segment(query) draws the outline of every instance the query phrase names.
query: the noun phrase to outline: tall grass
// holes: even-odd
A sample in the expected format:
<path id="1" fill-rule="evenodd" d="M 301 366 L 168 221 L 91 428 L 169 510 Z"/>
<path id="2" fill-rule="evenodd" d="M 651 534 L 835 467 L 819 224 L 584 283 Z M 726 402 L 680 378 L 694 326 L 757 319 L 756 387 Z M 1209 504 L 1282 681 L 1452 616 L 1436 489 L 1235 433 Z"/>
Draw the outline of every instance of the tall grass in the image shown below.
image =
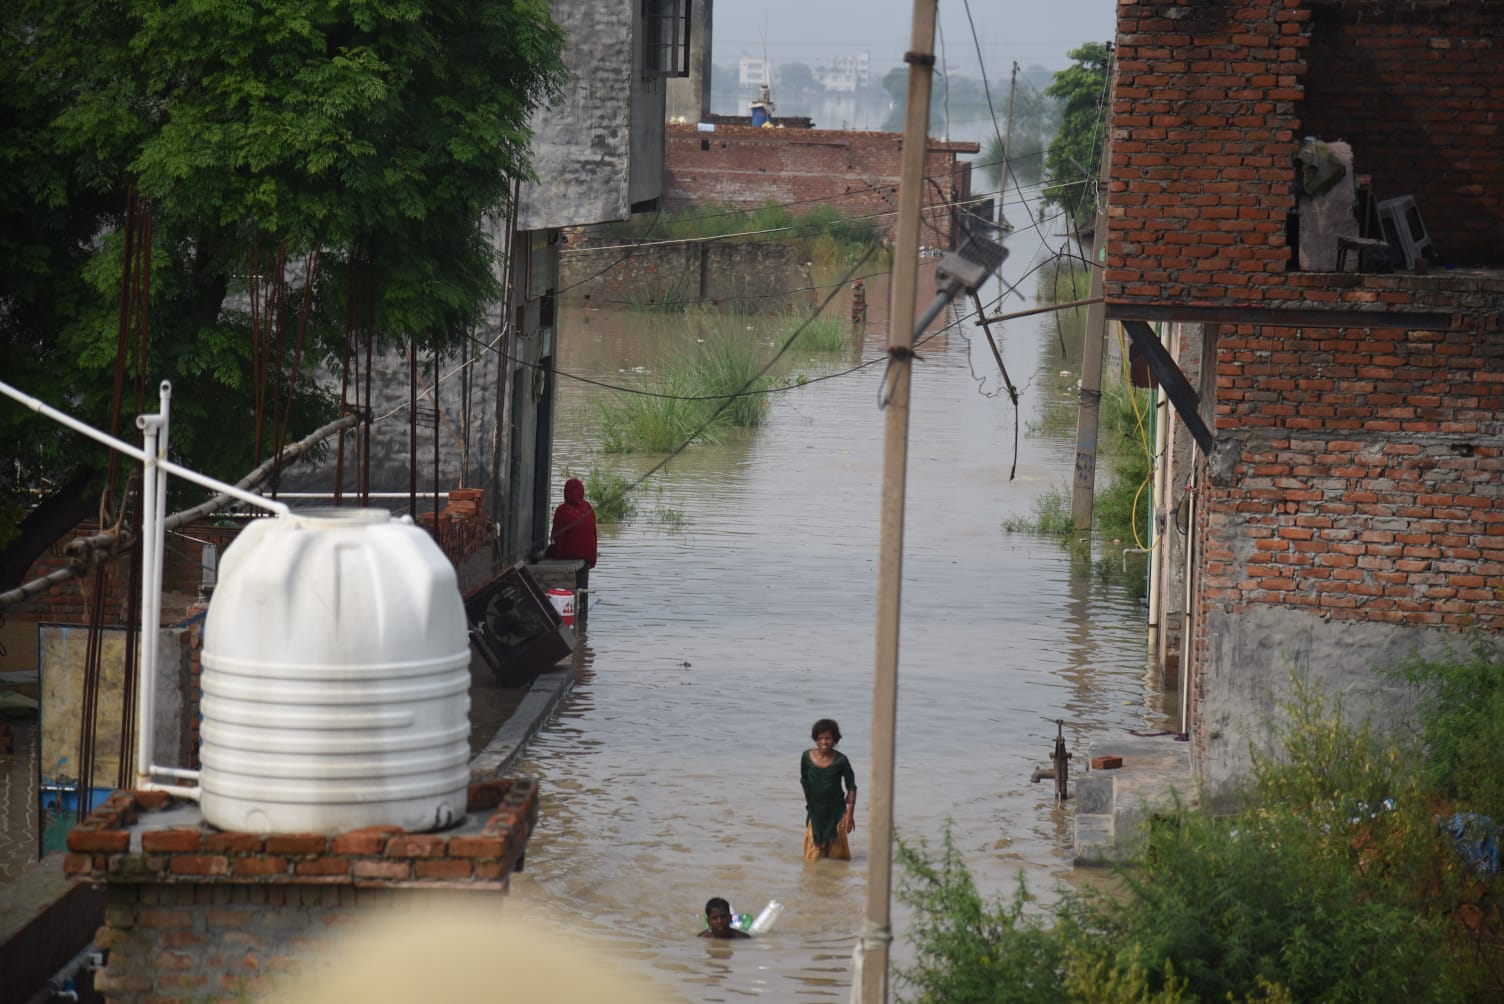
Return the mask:
<path id="1" fill-rule="evenodd" d="M 811 318 L 806 314 L 790 312 L 780 315 L 776 329 L 780 343 L 794 333 L 798 333 L 791 347 L 800 351 L 842 353 L 852 346 L 851 326 L 835 317 L 820 315 Z"/>
<path id="2" fill-rule="evenodd" d="M 757 374 L 762 365 L 753 340 L 713 327 L 708 330 L 702 344 L 670 361 L 662 375 L 643 389 L 651 395 L 629 394 L 599 404 L 602 449 L 608 453 L 667 453 L 687 442 L 720 443 L 732 427 L 755 427 L 764 420 L 768 406 L 766 395 L 759 392 L 772 384 L 769 378 Z"/>
<path id="3" fill-rule="evenodd" d="M 1133 542 L 1138 546 L 1148 546 L 1152 514 L 1152 433 L 1149 422 L 1153 412 L 1153 399 L 1151 390 L 1137 388 L 1125 379 L 1110 374 L 1104 382 L 1098 425 L 1104 431 L 1098 440 L 1103 444 L 1110 480 L 1095 496 L 1094 521 L 1102 536 Z"/>
<path id="4" fill-rule="evenodd" d="M 564 477 L 581 478 L 584 484 L 586 497 L 593 507 L 598 523 L 604 525 L 625 522 L 636 513 L 636 504 L 630 494 L 631 484 L 626 477 L 593 465 L 589 472 L 582 475 L 566 468 Z"/>
<path id="5" fill-rule="evenodd" d="M 1009 532 L 1038 534 L 1045 536 L 1067 537 L 1075 530 L 1069 495 L 1064 488 L 1053 487 L 1032 501 L 1032 515 L 1028 517 L 1013 517 L 1003 521 L 1003 528 Z"/>

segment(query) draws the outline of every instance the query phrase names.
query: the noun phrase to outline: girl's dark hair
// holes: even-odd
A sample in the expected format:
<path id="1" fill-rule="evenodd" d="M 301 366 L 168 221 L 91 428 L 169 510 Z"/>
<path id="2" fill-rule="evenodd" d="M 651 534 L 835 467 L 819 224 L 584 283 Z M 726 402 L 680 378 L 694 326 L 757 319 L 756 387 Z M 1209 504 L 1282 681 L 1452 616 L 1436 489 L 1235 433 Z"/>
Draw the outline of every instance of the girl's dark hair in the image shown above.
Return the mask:
<path id="1" fill-rule="evenodd" d="M 723 898 L 717 897 L 713 897 L 707 901 L 705 909 L 706 916 L 714 909 L 718 907 L 728 913 L 730 912 L 730 906 L 728 901 Z"/>
<path id="2" fill-rule="evenodd" d="M 814 723 L 811 732 L 811 739 L 817 741 L 820 735 L 827 732 L 831 733 L 836 743 L 839 743 L 842 737 L 839 727 L 836 721 L 832 719 L 820 719 Z"/>

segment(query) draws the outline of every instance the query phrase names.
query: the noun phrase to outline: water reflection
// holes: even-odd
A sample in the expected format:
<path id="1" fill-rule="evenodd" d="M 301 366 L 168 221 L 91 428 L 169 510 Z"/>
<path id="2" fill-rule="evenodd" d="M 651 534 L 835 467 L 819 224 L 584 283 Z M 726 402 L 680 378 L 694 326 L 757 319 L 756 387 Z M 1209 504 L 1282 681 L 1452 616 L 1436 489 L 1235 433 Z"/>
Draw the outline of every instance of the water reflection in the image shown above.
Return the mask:
<path id="1" fill-rule="evenodd" d="M 600 935 L 620 957 L 666 976 L 691 1000 L 833 1000 L 849 993 L 851 950 L 863 918 L 867 839 L 862 796 L 851 862 L 802 862 L 803 802 L 796 768 L 815 718 L 838 718 L 860 787 L 867 788 L 883 416 L 877 407 L 881 365 L 775 394 L 765 426 L 722 446 L 692 446 L 639 494 L 639 516 L 627 526 L 603 529 L 600 563 L 592 574 L 591 665 L 554 724 L 535 740 L 520 771 L 542 778 L 543 811 L 513 896 Z M 947 823 L 983 891 L 1006 892 L 1021 868 L 1045 897 L 1070 866 L 1069 813 L 1054 806 L 1052 785 L 1029 783 L 1032 766 L 1046 759 L 1060 718 L 1078 755 L 1094 733 L 1161 725 L 1146 677 L 1143 615 L 1138 602 L 1077 563 L 1057 542 L 1003 531 L 1004 520 L 1029 513 L 1039 493 L 1068 482 L 1073 428 L 1020 437 L 1017 479 L 1009 480 L 1016 418 L 1006 395 L 996 394 L 995 364 L 979 330 L 967 324 L 927 343 L 914 370 L 897 733 L 896 829 L 907 842 L 937 845 Z M 582 310 L 563 310 L 559 368 L 606 384 L 627 384 L 675 338 L 669 318 Z M 1025 374 L 1021 420 L 1033 422 L 1064 393 L 1043 378 L 1070 363 L 1054 355 L 1055 320 L 1045 315 L 1001 326 L 999 344 L 1011 374 Z M 610 390 L 564 379 L 557 420 L 559 466 L 581 471 L 600 464 L 632 479 L 661 459 L 655 456 L 603 457 L 593 445 L 595 404 Z M 711 944 L 695 936 L 712 894 L 751 914 L 775 897 L 786 905 L 775 930 L 750 942 Z M 1038 237 L 1013 235 L 1013 279 L 1028 269 Z M 807 376 L 849 368 L 857 359 L 795 359 Z M 907 961 L 906 910 L 894 901 L 895 960 Z M 881 359 L 885 335 L 873 325 L 860 345 L 860 360 Z M 655 506 L 684 514 L 679 529 L 651 518 Z M 885 304 L 883 282 L 867 284 L 869 305 Z"/>

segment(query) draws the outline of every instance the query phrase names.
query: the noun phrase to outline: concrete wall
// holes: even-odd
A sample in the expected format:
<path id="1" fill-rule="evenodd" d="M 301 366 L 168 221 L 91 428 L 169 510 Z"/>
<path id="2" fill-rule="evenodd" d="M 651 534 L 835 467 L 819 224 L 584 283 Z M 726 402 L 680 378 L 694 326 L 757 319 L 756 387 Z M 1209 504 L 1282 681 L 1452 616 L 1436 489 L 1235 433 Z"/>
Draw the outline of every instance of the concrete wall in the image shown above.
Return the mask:
<path id="1" fill-rule="evenodd" d="M 666 116 L 668 120 L 682 120 L 692 123 L 706 120 L 711 113 L 713 9 L 714 0 L 690 0 L 691 33 L 690 44 L 690 72 L 688 77 L 668 80 Z"/>
<path id="2" fill-rule="evenodd" d="M 643 79 L 640 7 L 634 0 L 554 0 L 552 17 L 568 33 L 564 59 L 571 76 L 558 103 L 535 113 L 530 124 L 534 133 L 530 149 L 536 180 L 522 184 L 516 226 L 522 232 L 626 219 L 634 202 L 656 197 L 661 178 L 664 81 Z"/>
<path id="3" fill-rule="evenodd" d="M 596 306 L 621 308 L 653 303 L 707 302 L 728 309 L 751 313 L 780 310 L 794 303 L 788 290 L 809 287 L 810 280 L 792 245 L 760 242 L 736 243 L 713 241 L 640 246 L 625 253 L 618 242 L 608 240 L 598 251 L 586 244 L 568 248 L 562 256 L 561 285 Z M 809 303 L 815 301 L 812 288 L 805 297 Z"/>
<path id="4" fill-rule="evenodd" d="M 1202 779 L 1214 793 L 1236 784 L 1249 768 L 1249 744 L 1266 742 L 1293 674 L 1327 689 L 1351 713 L 1404 714 L 1381 672 L 1414 653 L 1435 654 L 1472 626 L 1504 631 L 1504 331 L 1504 274 L 1479 270 L 1433 270 L 1430 275 L 1298 272 L 1292 267 L 1285 226 L 1294 204 L 1296 150 L 1307 132 L 1352 141 L 1359 173 L 1372 172 L 1380 199 L 1413 187 L 1443 260 L 1499 262 L 1498 252 L 1475 235 L 1498 230 L 1495 203 L 1504 175 L 1493 127 L 1474 113 L 1499 106 L 1504 90 L 1499 69 L 1473 66 L 1504 32 L 1504 11 L 1492 5 L 1246 0 L 1177 7 L 1120 2 L 1112 136 L 1105 291 L 1111 317 L 1205 317 L 1202 411 L 1215 436 L 1210 458 L 1198 458 L 1189 662 L 1192 738 Z M 1254 310 L 1305 310 L 1290 321 Z"/>

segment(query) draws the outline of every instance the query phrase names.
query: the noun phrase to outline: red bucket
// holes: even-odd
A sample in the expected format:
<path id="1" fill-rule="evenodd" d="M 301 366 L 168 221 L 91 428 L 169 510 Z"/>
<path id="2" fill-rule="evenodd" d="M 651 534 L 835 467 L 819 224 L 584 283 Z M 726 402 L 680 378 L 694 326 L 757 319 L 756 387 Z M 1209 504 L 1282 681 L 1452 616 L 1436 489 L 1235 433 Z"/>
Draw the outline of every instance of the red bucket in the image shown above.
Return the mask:
<path id="1" fill-rule="evenodd" d="M 575 597 L 573 591 L 560 588 L 550 588 L 547 592 L 548 599 L 559 614 L 564 624 L 573 628 L 575 624 Z"/>

